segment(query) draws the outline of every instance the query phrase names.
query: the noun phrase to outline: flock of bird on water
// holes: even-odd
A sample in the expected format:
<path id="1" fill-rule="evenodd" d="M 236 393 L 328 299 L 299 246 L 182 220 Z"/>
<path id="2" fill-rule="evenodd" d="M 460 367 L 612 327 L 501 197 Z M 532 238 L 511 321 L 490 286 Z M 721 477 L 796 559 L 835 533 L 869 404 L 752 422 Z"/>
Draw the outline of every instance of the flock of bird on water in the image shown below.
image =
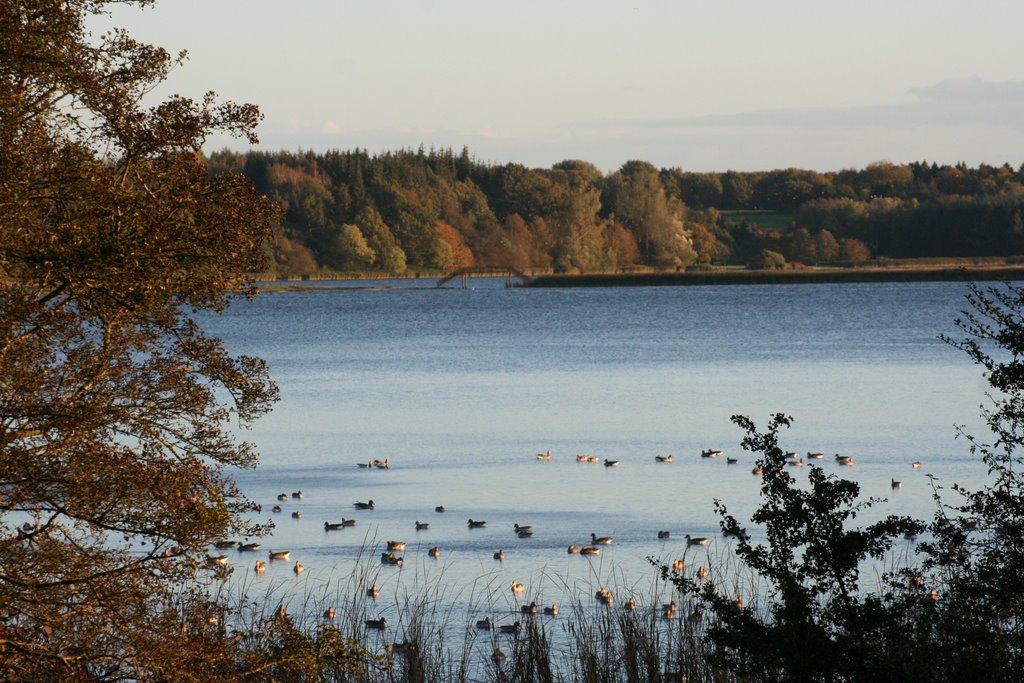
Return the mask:
<path id="1" fill-rule="evenodd" d="M 569 544 L 567 553 L 593 557 L 601 552 L 600 546 L 612 545 L 613 537 L 591 534 L 590 545 Z M 397 554 L 406 550 L 407 542 L 389 539 L 379 559 L 383 565 L 402 566 L 404 558 Z M 519 634 L 522 623 L 496 625 L 489 617 L 476 622 L 476 627 L 482 630 L 497 630 L 502 633 Z M 261 550 L 261 544 L 223 540 L 213 544 L 218 549 L 236 548 L 240 552 L 253 552 Z M 554 604 L 540 608 L 535 601 L 521 607 L 521 613 L 528 615 L 543 614 L 554 617 L 558 615 L 558 605 Z M 343 518 L 340 522 L 324 521 L 324 531 L 333 531 L 355 526 L 357 520 Z M 596 601 L 610 607 L 615 602 L 611 590 L 601 587 L 595 594 Z M 268 550 L 268 561 L 290 561 L 291 553 L 287 550 Z M 359 468 L 390 469 L 390 463 L 388 459 L 357 463 Z M 665 619 L 675 619 L 677 615 L 676 602 L 672 601 L 660 608 Z M 227 566 L 229 559 L 227 555 L 208 556 L 207 563 L 210 567 Z M 512 528 L 519 538 L 530 538 L 533 534 L 532 526 L 517 524 Z M 786 454 L 787 465 L 797 467 L 805 466 L 804 458 L 792 451 Z M 365 619 L 367 629 L 383 630 L 386 626 L 385 617 L 378 619 Z M 709 538 L 686 535 L 687 546 L 708 546 Z M 353 502 L 353 507 L 358 510 L 373 510 L 376 504 L 371 500 Z M 835 453 L 834 460 L 842 466 L 854 466 L 854 458 Z M 596 456 L 579 454 L 575 458 L 578 463 L 595 463 L 603 461 Z M 701 458 L 718 458 L 724 455 L 723 450 L 709 449 L 701 451 Z M 510 589 L 515 596 L 522 595 L 526 589 L 523 583 L 513 579 Z M 468 529 L 486 527 L 486 521 L 468 518 Z M 367 596 L 375 600 L 380 596 L 379 588 L 374 584 L 366 589 Z M 672 566 L 673 571 L 681 574 L 685 568 L 684 560 L 675 559 Z M 256 560 L 254 570 L 258 574 L 265 573 L 267 566 L 266 561 Z M 661 463 L 673 463 L 673 455 L 655 455 L 655 461 Z M 807 460 L 819 460 L 826 457 L 821 452 L 807 452 Z M 552 457 L 550 450 L 536 455 L 538 461 L 550 461 Z M 631 595 L 624 607 L 630 611 L 636 611 L 636 602 Z M 701 580 L 707 577 L 709 571 L 701 565 L 695 574 Z M 505 659 L 505 655 L 497 648 L 492 657 L 497 664 Z M 336 617 L 334 607 L 325 610 L 323 617 L 331 621 Z M 297 575 L 305 571 L 301 562 L 295 561 L 292 571 Z M 414 524 L 417 531 L 428 529 L 430 524 L 416 520 Z M 435 546 L 428 550 L 428 555 L 434 558 L 440 557 L 440 548 Z M 618 460 L 603 459 L 604 467 L 616 467 L 620 464 Z M 499 549 L 492 555 L 495 560 L 501 561 L 505 559 L 504 549 Z M 290 499 L 302 500 L 305 494 L 301 490 L 290 493 Z M 671 532 L 661 529 L 657 534 L 658 539 L 667 540 Z M 903 487 L 901 481 L 891 479 L 891 487 L 895 489 Z M 289 501 L 289 494 L 282 493 L 277 496 L 279 502 Z M 763 475 L 763 469 L 755 466 L 752 470 L 753 475 Z M 739 458 L 727 457 L 727 464 L 738 464 Z M 688 619 L 695 621 L 700 619 L 700 613 L 693 613 Z M 437 505 L 434 512 L 445 513 L 445 506 Z M 272 509 L 276 514 L 282 512 L 281 505 L 274 505 Z M 297 510 L 290 513 L 293 518 L 301 518 L 301 512 Z M 921 461 L 913 461 L 912 468 L 919 469 L 922 465 Z M 284 606 L 278 608 L 278 617 L 285 616 Z M 737 602 L 742 608 L 742 597 L 737 595 Z"/>

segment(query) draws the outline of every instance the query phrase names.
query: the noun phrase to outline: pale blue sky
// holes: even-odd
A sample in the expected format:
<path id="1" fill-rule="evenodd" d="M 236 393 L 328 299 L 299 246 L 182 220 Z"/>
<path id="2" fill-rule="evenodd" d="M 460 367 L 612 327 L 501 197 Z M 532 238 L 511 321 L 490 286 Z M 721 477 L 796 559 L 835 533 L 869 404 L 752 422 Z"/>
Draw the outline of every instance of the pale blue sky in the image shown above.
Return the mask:
<path id="1" fill-rule="evenodd" d="M 544 167 L 568 158 L 586 159 L 608 172 L 631 158 L 694 171 L 755 170 L 793 166 L 833 171 L 881 160 L 1022 164 L 1024 155 L 1024 3 L 1019 0 L 861 0 L 854 2 L 779 0 L 624 0 L 502 0 L 161 0 L 153 10 L 119 10 L 112 21 L 140 38 L 172 50 L 188 49 L 190 61 L 173 75 L 166 91 L 196 97 L 211 89 L 228 99 L 257 103 L 266 115 L 259 133 L 264 150 L 367 148 L 371 153 L 404 147 L 468 147 L 479 160 Z M 207 149 L 241 145 L 216 138 Z"/>

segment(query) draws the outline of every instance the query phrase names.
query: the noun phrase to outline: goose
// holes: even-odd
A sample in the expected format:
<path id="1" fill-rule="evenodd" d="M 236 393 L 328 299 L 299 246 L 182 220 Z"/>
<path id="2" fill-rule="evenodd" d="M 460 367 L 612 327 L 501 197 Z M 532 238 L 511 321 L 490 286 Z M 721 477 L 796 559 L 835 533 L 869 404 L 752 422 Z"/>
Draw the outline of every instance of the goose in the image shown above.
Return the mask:
<path id="1" fill-rule="evenodd" d="M 258 559 L 255 563 L 254 569 L 255 573 L 260 574 L 266 572 L 266 563 Z"/>
<path id="2" fill-rule="evenodd" d="M 291 497 L 294 499 L 298 499 L 300 500 L 304 498 L 304 494 L 301 490 L 297 490 L 299 491 L 292 492 Z"/>
<path id="3" fill-rule="evenodd" d="M 685 568 L 685 562 L 681 559 L 675 559 L 673 563 L 673 571 L 676 573 L 682 573 Z"/>
<path id="4" fill-rule="evenodd" d="M 475 521 L 471 517 L 468 521 L 468 527 L 472 529 L 473 528 L 481 528 L 486 525 L 486 521 L 476 520 Z"/>
<path id="5" fill-rule="evenodd" d="M 583 462 L 583 463 L 587 462 L 588 458 L 588 456 L 581 454 L 579 454 L 575 456 L 576 462 Z"/>
<path id="6" fill-rule="evenodd" d="M 297 575 L 301 574 L 304 570 L 304 566 L 298 561 L 296 561 L 293 567 L 293 572 Z"/>
<path id="7" fill-rule="evenodd" d="M 336 612 L 334 607 L 328 607 L 323 614 L 323 618 L 328 621 L 333 621 L 336 616 Z"/>
<path id="8" fill-rule="evenodd" d="M 296 510 L 291 513 L 291 517 L 297 519 L 301 518 L 301 511 Z"/>
<path id="9" fill-rule="evenodd" d="M 387 543 L 387 549 L 390 551 L 403 551 L 406 549 L 407 543 L 404 541 L 393 540 L 389 540 Z"/>
<path id="10" fill-rule="evenodd" d="M 282 493 L 277 496 L 277 500 L 282 502 L 288 500 L 288 495 L 284 493 Z"/>
<path id="11" fill-rule="evenodd" d="M 576 544 L 570 544 L 567 549 L 568 554 L 579 554 L 581 551 L 580 546 Z"/>
<path id="12" fill-rule="evenodd" d="M 596 534 L 592 533 L 591 532 L 592 542 L 593 545 L 610 545 L 612 542 L 612 537 L 596 537 Z"/>
<path id="13" fill-rule="evenodd" d="M 675 619 L 676 615 L 676 604 L 673 599 L 670 603 L 662 605 L 662 613 L 664 618 L 670 620 Z"/>
<path id="14" fill-rule="evenodd" d="M 505 555 L 503 551 L 503 549 L 499 549 L 499 551 L 498 551 L 493 554 L 493 558 L 496 560 L 502 561 L 505 559 Z"/>
<path id="15" fill-rule="evenodd" d="M 495 665 L 499 665 L 503 663 L 507 658 L 505 654 L 498 648 L 496 647 L 492 653 L 491 658 Z"/>
<path id="16" fill-rule="evenodd" d="M 365 619 L 365 625 L 367 629 L 381 630 L 385 629 L 386 625 L 386 620 L 383 616 L 379 619 Z"/>
<path id="17" fill-rule="evenodd" d="M 290 551 L 278 551 L 268 550 L 268 556 L 270 560 L 290 560 Z"/>
<path id="18" fill-rule="evenodd" d="M 915 469 L 919 469 L 922 467 L 922 463 L 919 459 L 918 461 L 914 461 L 911 466 Z"/>
<path id="19" fill-rule="evenodd" d="M 809 459 L 822 459 L 825 457 L 824 453 L 818 452 L 808 452 L 806 457 Z"/>
<path id="20" fill-rule="evenodd" d="M 700 580 L 705 580 L 708 575 L 708 569 L 702 566 L 697 569 L 697 575 Z"/>
<path id="21" fill-rule="evenodd" d="M 687 545 L 690 546 L 708 546 L 708 538 L 704 537 L 692 537 L 688 534 L 686 535 Z"/>
<path id="22" fill-rule="evenodd" d="M 210 567 L 227 566 L 228 562 L 228 555 L 222 555 L 214 556 L 206 555 L 206 565 Z"/>
<path id="23" fill-rule="evenodd" d="M 372 466 L 372 462 L 368 462 L 364 463 L 360 462 L 361 463 L 357 463 L 358 468 L 371 468 Z"/>
<path id="24" fill-rule="evenodd" d="M 277 513 L 283 512 L 282 511 L 282 509 L 280 505 L 274 505 L 272 508 L 272 512 Z"/>
<path id="25" fill-rule="evenodd" d="M 380 592 L 378 587 L 374 583 L 369 587 L 368 587 L 366 592 L 367 596 L 375 600 L 379 597 Z"/>
<path id="26" fill-rule="evenodd" d="M 434 558 L 438 558 L 440 554 L 439 548 L 437 546 L 433 546 L 428 552 L 429 555 Z"/>
<path id="27" fill-rule="evenodd" d="M 365 510 L 370 509 L 370 510 L 374 509 L 374 502 L 371 498 L 368 502 L 357 502 L 353 503 L 354 508 Z"/>
<path id="28" fill-rule="evenodd" d="M 238 542 L 238 550 L 241 552 L 252 552 L 257 551 L 261 549 L 261 545 L 257 543 L 244 543 Z"/>
<path id="29" fill-rule="evenodd" d="M 752 475 L 759 476 L 763 475 L 763 468 L 759 467 L 754 467 L 751 471 Z"/>
<path id="30" fill-rule="evenodd" d="M 659 530 L 657 533 L 657 538 L 662 540 L 667 539 L 670 537 L 670 532 L 667 530 Z"/>
<path id="31" fill-rule="evenodd" d="M 521 582 L 514 580 L 511 583 L 511 589 L 514 594 L 522 594 L 525 590 L 525 585 Z"/>
<path id="32" fill-rule="evenodd" d="M 231 540 L 219 540 L 221 541 L 216 541 L 213 545 L 214 548 L 219 549 L 225 549 L 234 547 L 242 545 L 240 544 L 242 543 Z"/>
<path id="33" fill-rule="evenodd" d="M 520 609 L 521 609 L 521 613 L 533 615 L 538 613 L 539 608 L 536 602 L 532 601 L 529 605 L 522 605 Z"/>
<path id="34" fill-rule="evenodd" d="M 604 462 L 604 466 L 607 467 L 615 467 L 619 466 L 619 461 L 617 460 L 613 460 L 605 459 Z"/>
<path id="35" fill-rule="evenodd" d="M 489 617 L 483 619 L 476 622 L 476 628 L 482 630 L 491 630 L 495 627 Z"/>
<path id="36" fill-rule="evenodd" d="M 337 530 L 341 529 L 345 526 L 343 522 L 332 523 L 325 521 L 324 524 L 324 531 Z"/>
<path id="37" fill-rule="evenodd" d="M 400 566 L 404 563 L 404 558 L 396 556 L 394 552 L 389 553 L 383 552 L 381 554 L 381 563 L 384 564 L 394 566 Z"/>
<path id="38" fill-rule="evenodd" d="M 791 466 L 800 467 L 804 467 L 804 462 L 802 458 L 787 461 L 787 465 Z"/>
<path id="39" fill-rule="evenodd" d="M 599 460 L 598 456 L 597 456 L 590 455 L 586 456 L 586 462 L 591 463 L 595 463 L 599 462 Z"/>
<path id="40" fill-rule="evenodd" d="M 415 528 L 417 531 L 421 530 L 425 530 L 429 528 L 429 523 L 422 523 L 417 520 L 415 523 Z"/>
<path id="41" fill-rule="evenodd" d="M 702 450 L 701 457 L 708 458 L 712 458 L 719 457 L 724 454 L 724 451 L 717 449 L 708 449 L 706 450 Z"/>
<path id="42" fill-rule="evenodd" d="M 855 464 L 852 456 L 842 456 L 837 458 L 837 462 L 841 465 L 846 466 L 852 466 Z"/>
<path id="43" fill-rule="evenodd" d="M 558 605 L 554 603 L 550 606 L 543 608 L 543 614 L 550 616 L 558 616 Z"/>
<path id="44" fill-rule="evenodd" d="M 514 531 L 518 533 L 525 531 L 531 531 L 533 526 L 528 525 L 524 525 L 514 524 Z"/>
<path id="45" fill-rule="evenodd" d="M 551 457 L 551 452 L 549 450 L 544 453 L 539 453 L 536 455 L 536 459 L 542 461 L 550 461 Z"/>
<path id="46" fill-rule="evenodd" d="M 631 612 L 636 612 L 636 602 L 633 596 L 630 596 L 626 604 L 626 609 Z"/>
<path id="47" fill-rule="evenodd" d="M 891 488 L 893 489 L 897 489 L 902 488 L 903 484 L 903 482 L 891 478 Z"/>
<path id="48" fill-rule="evenodd" d="M 607 605 L 611 605 L 613 602 L 613 595 L 611 591 L 603 587 L 596 592 L 595 596 L 597 600 L 603 604 Z"/>
<path id="49" fill-rule="evenodd" d="M 590 546 L 586 546 L 580 549 L 580 554 L 585 556 L 596 555 L 601 553 L 601 549 L 596 547 Z"/>
<path id="50" fill-rule="evenodd" d="M 661 455 L 656 455 L 655 458 L 656 462 L 670 463 L 673 462 L 673 456 L 671 454 L 663 456 Z"/>
<path id="51" fill-rule="evenodd" d="M 440 513 L 441 513 L 445 512 L 445 508 L 443 505 L 439 505 L 435 507 L 435 512 Z"/>
<path id="52" fill-rule="evenodd" d="M 726 460 L 727 464 L 731 465 L 738 464 L 740 460 L 736 457 L 727 457 Z"/>
<path id="53" fill-rule="evenodd" d="M 512 624 L 504 624 L 499 626 L 499 630 L 501 633 L 514 634 L 518 634 L 521 630 L 521 623 L 517 621 Z"/>
<path id="54" fill-rule="evenodd" d="M 374 460 L 373 463 L 374 467 L 381 469 L 389 469 L 389 462 L 386 458 L 383 460 Z"/>
<path id="55" fill-rule="evenodd" d="M 516 533 L 519 538 L 528 538 L 533 536 L 532 530 L 527 529 L 521 530 Z"/>

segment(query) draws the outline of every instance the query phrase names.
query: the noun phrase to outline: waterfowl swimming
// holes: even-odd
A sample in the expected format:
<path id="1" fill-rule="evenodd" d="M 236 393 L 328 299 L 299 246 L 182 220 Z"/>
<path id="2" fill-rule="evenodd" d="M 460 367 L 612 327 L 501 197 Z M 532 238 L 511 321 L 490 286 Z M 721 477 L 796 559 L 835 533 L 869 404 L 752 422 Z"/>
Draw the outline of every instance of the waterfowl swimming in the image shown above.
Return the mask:
<path id="1" fill-rule="evenodd" d="M 693 546 L 697 545 L 702 546 L 708 546 L 708 538 L 704 537 L 692 537 L 688 534 L 686 535 L 687 545 L 689 546 Z"/>
<path id="2" fill-rule="evenodd" d="M 620 464 L 618 460 L 613 460 L 605 459 L 604 462 L 604 466 L 607 467 L 616 467 Z"/>
<path id="3" fill-rule="evenodd" d="M 286 493 L 282 493 L 277 496 L 277 500 L 282 502 L 288 500 L 288 496 Z"/>
<path id="4" fill-rule="evenodd" d="M 381 552 L 381 563 L 384 564 L 394 566 L 400 566 L 404 563 L 404 558 L 396 556 L 394 552 L 389 553 L 385 552 Z"/>
<path id="5" fill-rule="evenodd" d="M 272 508 L 272 512 L 276 513 L 280 513 L 282 510 L 281 506 L 275 504 Z"/>
<path id="6" fill-rule="evenodd" d="M 353 506 L 358 509 L 374 509 L 374 502 L 371 498 L 368 502 L 357 502 L 353 503 Z"/>
<path id="7" fill-rule="evenodd" d="M 902 488 L 903 484 L 903 482 L 891 478 L 891 488 L 894 489 Z"/>
<path id="8" fill-rule="evenodd" d="M 429 555 L 434 558 L 438 558 L 440 554 L 439 548 L 437 546 L 433 546 L 428 552 Z"/>
<path id="9" fill-rule="evenodd" d="M 676 615 L 676 604 L 673 599 L 670 603 L 662 605 L 662 613 L 664 618 L 670 620 L 675 619 Z"/>
<path id="10" fill-rule="evenodd" d="M 535 601 L 533 601 L 528 605 L 521 605 L 521 613 L 528 614 L 538 614 L 539 607 Z"/>
<path id="11" fill-rule="evenodd" d="M 810 459 L 820 459 L 825 458 L 824 453 L 818 452 L 808 452 L 807 454 L 807 458 Z"/>
<path id="12" fill-rule="evenodd" d="M 213 543 L 213 547 L 217 549 L 225 549 L 235 547 L 242 544 L 233 540 L 220 540 Z"/>
<path id="13" fill-rule="evenodd" d="M 244 543 L 238 542 L 238 550 L 241 552 L 251 552 L 260 550 L 261 546 L 259 543 Z"/>
<path id="14" fill-rule="evenodd" d="M 329 607 L 324 611 L 323 616 L 324 620 L 332 621 L 336 618 L 336 613 L 335 608 Z"/>
<path id="15" fill-rule="evenodd" d="M 578 454 L 575 456 L 576 462 L 587 462 L 588 458 L 588 456 L 582 454 Z"/>
<path id="16" fill-rule="evenodd" d="M 298 561 L 296 561 L 293 567 L 293 572 L 297 575 L 301 574 L 304 570 L 304 566 Z"/>
<path id="17" fill-rule="evenodd" d="M 301 511 L 296 510 L 291 513 L 291 517 L 297 519 L 301 518 Z"/>
<path id="18" fill-rule="evenodd" d="M 702 566 L 697 569 L 697 575 L 700 580 L 705 580 L 708 575 L 708 570 Z"/>
<path id="19" fill-rule="evenodd" d="M 539 453 L 535 456 L 537 460 L 545 461 L 549 461 L 551 458 L 551 454 L 550 449 L 544 453 Z"/>
<path id="20" fill-rule="evenodd" d="M 258 559 L 255 563 L 254 570 L 257 574 L 266 572 L 266 563 Z"/>
<path id="21" fill-rule="evenodd" d="M 504 624 L 499 626 L 499 632 L 504 633 L 518 634 L 521 630 L 521 623 L 517 621 L 512 624 Z"/>
<path id="22" fill-rule="evenodd" d="M 213 556 L 207 555 L 206 558 L 206 565 L 211 567 L 222 566 L 227 566 L 228 562 L 228 556 L 226 555 Z"/>
<path id="23" fill-rule="evenodd" d="M 357 520 L 353 519 L 348 519 L 342 518 L 341 523 L 343 527 L 348 527 L 355 526 Z"/>
<path id="24" fill-rule="evenodd" d="M 368 462 L 364 463 L 361 462 L 356 465 L 360 468 L 371 468 L 372 466 L 372 462 Z"/>
<path id="25" fill-rule="evenodd" d="M 386 626 L 386 620 L 383 616 L 379 619 L 365 619 L 365 625 L 367 629 L 383 630 Z"/>
<path id="26" fill-rule="evenodd" d="M 533 526 L 525 525 L 514 524 L 514 531 L 518 533 L 524 531 L 531 531 Z"/>
<path id="27" fill-rule="evenodd" d="M 596 534 L 592 533 L 591 532 L 592 542 L 593 545 L 608 545 L 612 543 L 612 537 L 596 537 Z"/>
<path id="28" fill-rule="evenodd" d="M 670 537 L 670 532 L 666 530 L 661 530 L 657 532 L 657 538 L 662 540 L 667 539 Z"/>
<path id="29" fill-rule="evenodd" d="M 568 554 L 579 554 L 581 551 L 579 545 L 575 544 L 570 544 L 567 549 Z"/>
<path id="30" fill-rule="evenodd" d="M 304 493 L 300 490 L 299 490 L 292 493 L 291 496 L 294 499 L 300 499 L 300 500 L 304 498 Z"/>
<path id="31" fill-rule="evenodd" d="M 486 521 L 474 520 L 471 517 L 468 521 L 468 528 L 481 528 L 486 525 Z"/>
<path id="32" fill-rule="evenodd" d="M 554 602 L 551 606 L 543 608 L 543 614 L 550 616 L 558 616 L 558 606 Z"/>
<path id="33" fill-rule="evenodd" d="M 525 592 L 525 585 L 521 582 L 514 580 L 511 583 L 511 589 L 514 594 L 520 594 Z"/>
<path id="34" fill-rule="evenodd" d="M 387 549 L 390 551 L 403 551 L 406 549 L 407 543 L 404 541 L 393 540 L 389 540 L 387 543 Z"/>
<path id="35" fill-rule="evenodd" d="M 673 571 L 676 573 L 682 573 L 685 568 L 685 562 L 681 559 L 675 559 L 673 563 Z"/>
<path id="36" fill-rule="evenodd" d="M 498 648 L 496 647 L 493 652 L 491 656 L 492 661 L 497 665 L 499 665 L 504 662 L 507 658 L 505 654 Z"/>
<path id="37" fill-rule="evenodd" d="M 278 551 L 268 550 L 268 556 L 270 560 L 286 560 L 290 559 L 290 551 Z"/>
<path id="38" fill-rule="evenodd" d="M 670 453 L 669 455 L 656 455 L 655 458 L 656 462 L 673 462 L 673 457 Z"/>
<path id="39" fill-rule="evenodd" d="M 417 531 L 421 530 L 425 530 L 429 528 L 429 523 L 422 523 L 417 520 L 415 523 L 415 528 Z"/>
<path id="40" fill-rule="evenodd" d="M 731 465 L 736 464 L 738 464 L 739 460 L 737 457 L 727 457 L 726 460 L 727 464 Z"/>
<path id="41" fill-rule="evenodd" d="M 585 546 L 579 550 L 579 554 L 587 556 L 600 554 L 601 549 L 596 547 L 590 546 Z"/>
<path id="42" fill-rule="evenodd" d="M 592 463 L 596 463 L 600 461 L 599 460 L 598 456 L 597 456 L 590 455 L 586 456 L 586 462 Z"/>
<path id="43" fill-rule="evenodd" d="M 625 606 L 628 611 L 632 612 L 636 612 L 636 602 L 633 596 L 630 596 Z"/>
<path id="44" fill-rule="evenodd" d="M 345 526 L 343 522 L 332 523 L 325 521 L 324 524 L 324 529 L 325 531 L 342 529 Z"/>
<path id="45" fill-rule="evenodd" d="M 701 457 L 708 458 L 721 457 L 724 453 L 724 451 L 717 449 L 709 449 L 701 451 Z"/>
<path id="46" fill-rule="evenodd" d="M 443 505 L 439 505 L 435 507 L 435 512 L 440 513 L 441 513 L 445 512 L 445 508 Z"/>
<path id="47" fill-rule="evenodd" d="M 374 467 L 381 469 L 389 469 L 389 462 L 386 458 L 383 460 L 374 460 L 373 463 Z"/>
<path id="48" fill-rule="evenodd" d="M 378 587 L 374 584 L 368 587 L 366 592 L 367 596 L 375 600 L 379 597 L 380 592 Z"/>
<path id="49" fill-rule="evenodd" d="M 495 627 L 489 617 L 483 619 L 476 622 L 476 628 L 482 630 L 491 630 Z"/>
<path id="50" fill-rule="evenodd" d="M 500 550 L 498 551 L 493 554 L 493 558 L 496 560 L 502 561 L 505 559 L 505 555 L 502 549 L 498 549 Z"/>
<path id="51" fill-rule="evenodd" d="M 595 596 L 597 600 L 603 604 L 607 605 L 611 605 L 613 602 L 613 596 L 611 591 L 603 587 L 596 592 Z"/>
<path id="52" fill-rule="evenodd" d="M 519 538 L 528 538 L 533 536 L 532 530 L 527 529 L 521 530 L 516 533 Z"/>
<path id="53" fill-rule="evenodd" d="M 844 456 L 836 453 L 834 457 L 837 462 L 841 465 L 853 465 L 854 461 L 852 456 Z"/>
<path id="54" fill-rule="evenodd" d="M 283 619 L 287 618 L 287 613 L 285 609 L 281 603 L 275 612 L 276 619 Z"/>
<path id="55" fill-rule="evenodd" d="M 787 465 L 792 466 L 799 467 L 803 467 L 804 463 L 802 458 L 798 458 L 796 459 L 787 461 Z"/>
<path id="56" fill-rule="evenodd" d="M 758 476 L 763 475 L 763 468 L 759 467 L 754 467 L 751 471 L 753 475 Z"/>
<path id="57" fill-rule="evenodd" d="M 921 468 L 922 464 L 922 462 L 918 460 L 913 462 L 912 465 L 913 468 L 917 469 Z"/>

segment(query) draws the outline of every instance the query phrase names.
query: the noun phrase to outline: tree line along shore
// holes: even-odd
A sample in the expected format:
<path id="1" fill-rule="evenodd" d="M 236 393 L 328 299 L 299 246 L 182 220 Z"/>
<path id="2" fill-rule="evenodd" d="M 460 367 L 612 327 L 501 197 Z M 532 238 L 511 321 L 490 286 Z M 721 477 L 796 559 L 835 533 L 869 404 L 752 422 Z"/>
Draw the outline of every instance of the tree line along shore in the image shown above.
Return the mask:
<path id="1" fill-rule="evenodd" d="M 261 193 L 277 202 L 282 212 L 267 246 L 270 263 L 266 278 L 327 278 L 354 274 L 401 276 L 452 271 L 466 267 L 511 267 L 523 272 L 566 274 L 643 270 L 670 271 L 711 266 L 739 266 L 778 271 L 805 267 L 883 265 L 910 260 L 1010 259 L 1024 252 L 1024 171 L 1009 166 L 874 163 L 865 168 L 825 172 L 792 168 L 758 172 L 697 173 L 630 160 L 610 174 L 583 160 L 566 160 L 546 169 L 479 161 L 466 149 L 420 149 L 370 154 L 364 150 L 313 152 L 214 152 L 206 161 L 211 175 L 242 172 Z"/>

